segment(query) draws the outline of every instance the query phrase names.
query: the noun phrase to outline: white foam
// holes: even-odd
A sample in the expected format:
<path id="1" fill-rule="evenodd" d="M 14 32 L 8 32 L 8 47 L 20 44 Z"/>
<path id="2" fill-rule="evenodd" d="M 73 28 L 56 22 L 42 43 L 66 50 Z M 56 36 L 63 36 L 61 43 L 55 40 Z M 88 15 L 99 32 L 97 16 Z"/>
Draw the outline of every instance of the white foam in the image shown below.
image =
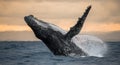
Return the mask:
<path id="1" fill-rule="evenodd" d="M 77 36 L 73 37 L 71 41 L 73 42 L 79 47 L 86 53 L 90 56 L 103 57 L 107 50 L 107 45 L 100 39 L 94 36 L 86 35 L 78 35 L 80 34 L 76 35 Z"/>

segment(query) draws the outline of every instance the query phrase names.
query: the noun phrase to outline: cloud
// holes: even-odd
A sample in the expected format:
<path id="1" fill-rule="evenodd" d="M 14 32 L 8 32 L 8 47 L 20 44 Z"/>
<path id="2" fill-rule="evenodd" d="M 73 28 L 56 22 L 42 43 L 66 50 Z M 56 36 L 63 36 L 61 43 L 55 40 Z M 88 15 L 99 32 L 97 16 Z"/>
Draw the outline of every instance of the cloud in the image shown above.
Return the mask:
<path id="1" fill-rule="evenodd" d="M 8 31 L 4 32 L 0 32 L 0 41 L 40 41 L 40 40 L 36 38 L 33 32 L 29 31 Z"/>
<path id="2" fill-rule="evenodd" d="M 0 32 L 0 41 L 39 41 L 39 39 L 37 39 L 32 31 L 18 31 L 20 32 L 16 31 L 8 31 L 4 32 Z M 108 32 L 104 33 L 98 32 L 92 33 L 94 32 L 90 33 L 91 32 L 87 33 L 82 33 L 84 34 L 88 34 L 86 35 L 90 34 L 88 35 L 93 35 L 98 37 L 104 41 L 108 42 L 112 41 L 110 42 L 120 41 L 120 33 L 119 35 L 120 31 L 114 31 L 112 32 Z M 23 36 L 24 36 L 24 37 L 23 38 Z"/>
<path id="3" fill-rule="evenodd" d="M 0 0 L 2 1 L 6 1 L 11 2 L 15 1 L 20 2 L 29 2 L 31 1 L 34 2 L 32 1 L 37 2 L 77 2 L 86 1 L 90 1 L 88 0 Z"/>
<path id="4" fill-rule="evenodd" d="M 31 30 L 26 24 L 24 21 L 23 17 L 27 15 L 28 15 L 32 14 L 38 18 L 48 22 L 59 26 L 65 30 L 67 30 L 76 23 L 78 17 L 82 16 L 83 13 L 88 5 L 92 5 L 92 8 L 85 23 L 81 32 L 85 33 L 90 32 L 94 35 L 93 31 L 94 32 L 96 32 L 95 35 L 105 40 L 111 41 L 109 40 L 115 41 L 119 41 L 120 39 L 120 12 L 120 7 L 119 9 L 120 4 L 120 0 L 0 0 L 0 33 L 1 31 L 0 36 L 1 36 L 0 39 L 1 40 L 36 40 L 33 33 L 32 34 L 30 33 L 29 35 L 29 33 Z M 24 32 L 3 32 L 4 31 L 30 31 L 26 33 Z M 24 39 L 23 36 L 27 37 Z M 119 31 L 117 32 L 112 32 L 114 31 Z M 97 33 L 99 34 L 96 34 Z"/>
<path id="5" fill-rule="evenodd" d="M 24 21 L 23 17 L 18 18 L 14 17 L 0 17 L 0 25 L 26 25 L 26 23 Z"/>
<path id="6" fill-rule="evenodd" d="M 28 26 L 24 26 L 12 25 L 0 25 L 0 32 L 9 31 L 31 31 L 31 30 Z M 4 28 L 3 29 L 3 27 L 4 27 Z"/>
<path id="7" fill-rule="evenodd" d="M 92 3 L 93 7 L 91 12 L 93 12 L 89 14 L 91 14 L 90 18 L 93 22 L 102 23 L 120 23 L 119 20 L 120 22 L 120 12 L 119 14 L 120 9 L 120 7 L 119 9 L 120 4 L 117 3 L 120 2 L 120 0 L 119 1 L 117 0 L 108 0 L 110 1 L 106 0 L 106 1 L 101 2 L 103 1 L 96 2 L 96 1 Z"/>
<path id="8" fill-rule="evenodd" d="M 116 31 L 106 32 L 102 33 L 104 32 L 85 32 L 80 34 L 84 34 L 96 36 L 106 42 L 116 42 L 120 41 L 120 36 L 119 32 L 120 34 L 120 30 Z"/>
<path id="9" fill-rule="evenodd" d="M 119 20 L 120 15 L 119 10 L 120 12 L 119 3 L 117 2 L 120 2 L 119 0 L 111 0 L 107 1 L 109 0 L 104 1 L 102 0 L 92 1 L 84 0 L 86 1 L 80 0 L 64 0 L 69 2 L 58 2 L 60 1 L 64 1 L 62 0 L 37 0 L 40 1 L 47 1 L 45 2 L 25 2 L 27 3 L 19 2 L 20 1 L 35 1 L 33 0 L 0 0 L 3 1 L 13 1 L 11 2 L 2 2 L 2 4 L 0 4 L 1 9 L 0 10 L 1 13 L 0 13 L 0 17 L 18 17 L 20 18 L 24 16 L 24 15 L 33 14 L 41 18 L 52 19 L 73 19 L 77 17 L 80 17 L 83 13 L 86 8 L 89 4 L 92 4 L 92 11 L 90 13 L 89 20 L 93 21 L 94 22 L 102 22 L 102 23 L 106 21 L 106 22 L 110 20 L 110 19 L 114 19 L 113 21 L 117 23 L 119 23 L 120 18 Z M 70 2 L 68 1 L 80 1 L 78 2 Z M 53 1 L 59 1 L 57 2 L 51 2 Z"/>
<path id="10" fill-rule="evenodd" d="M 43 18 L 72 18 L 76 16 L 76 15 L 78 16 L 82 13 L 83 13 L 85 9 L 88 5 L 88 3 L 58 3 L 58 2 L 56 3 L 52 2 L 48 3 L 50 2 L 42 3 L 37 3 L 33 2 L 29 3 L 13 2 L 14 3 L 4 2 L 4 5 L 1 5 L 2 8 L 0 10 L 1 13 L 0 14 L 1 17 L 5 16 L 10 17 L 19 17 L 26 14 L 33 14 L 41 16 Z M 83 4 L 84 6 L 81 5 Z"/>
<path id="11" fill-rule="evenodd" d="M 76 2 L 79 0 L 69 0 L 72 1 L 77 1 L 75 2 L 70 2 L 67 0 L 65 0 L 69 2 L 65 2 L 62 0 L 41 0 L 46 2 L 33 2 L 33 0 L 5 0 L 0 0 L 0 13 L 0 25 L 26 25 L 23 18 L 24 16 L 32 14 L 36 16 L 38 18 L 43 20 L 57 25 L 61 27 L 66 30 L 67 30 L 76 23 L 78 17 L 82 16 L 83 13 L 88 5 L 92 4 L 92 8 L 88 17 L 86 21 L 87 24 L 86 27 L 90 27 L 85 29 L 86 30 L 88 29 L 90 31 L 96 30 L 94 27 L 99 26 L 97 30 L 98 31 L 98 30 L 103 32 L 102 27 L 103 29 L 105 24 L 106 25 L 110 24 L 105 30 L 107 31 L 108 28 L 112 28 L 110 26 L 114 27 L 115 30 L 118 30 L 119 27 L 116 27 L 116 24 L 120 25 L 120 20 L 119 5 L 119 0 L 102 0 L 92 1 L 84 0 L 86 1 L 80 0 L 78 1 L 80 2 Z M 57 1 L 58 2 L 53 2 L 53 1 Z M 27 1 L 31 1 L 29 2 L 27 2 Z M 59 2 L 60 1 L 62 2 Z M 91 27 L 93 28 L 90 28 Z"/>
<path id="12" fill-rule="evenodd" d="M 82 32 L 100 32 L 98 33 L 103 32 L 105 32 L 103 33 L 108 32 L 116 31 L 120 30 L 120 24 L 110 23 L 106 23 L 108 24 L 104 23 L 100 24 L 96 23 L 92 22 L 94 23 L 89 22 L 91 23 L 87 22 L 89 23 L 85 23 L 82 29 Z"/>

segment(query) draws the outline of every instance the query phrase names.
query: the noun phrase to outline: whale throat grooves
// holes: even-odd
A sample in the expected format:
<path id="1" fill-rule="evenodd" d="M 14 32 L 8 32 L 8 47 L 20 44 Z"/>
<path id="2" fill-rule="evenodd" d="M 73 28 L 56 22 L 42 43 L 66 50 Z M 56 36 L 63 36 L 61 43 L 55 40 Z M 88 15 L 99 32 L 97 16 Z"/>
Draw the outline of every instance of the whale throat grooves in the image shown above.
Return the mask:
<path id="1" fill-rule="evenodd" d="M 91 6 L 88 6 L 81 18 L 79 18 L 76 24 L 72 27 L 70 29 L 67 33 L 67 31 L 65 31 L 57 26 L 53 24 L 45 22 L 45 21 L 40 20 L 36 18 L 32 15 L 26 16 L 24 18 L 25 21 L 28 25 L 33 31 L 36 37 L 44 42 L 45 44 L 50 50 L 54 55 L 60 55 L 69 56 L 73 55 L 74 57 L 74 55 L 83 56 L 87 56 L 88 54 L 86 53 L 73 42 L 71 40 L 75 35 L 79 35 L 78 34 L 81 30 L 85 21 L 85 20 L 87 17 L 91 8 Z"/>

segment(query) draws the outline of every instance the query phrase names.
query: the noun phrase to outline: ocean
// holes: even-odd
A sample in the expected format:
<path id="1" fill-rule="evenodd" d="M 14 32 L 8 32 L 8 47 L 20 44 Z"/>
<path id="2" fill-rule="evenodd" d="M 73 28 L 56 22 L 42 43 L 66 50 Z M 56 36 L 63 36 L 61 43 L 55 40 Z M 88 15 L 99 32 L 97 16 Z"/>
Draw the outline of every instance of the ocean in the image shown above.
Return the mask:
<path id="1" fill-rule="evenodd" d="M 103 57 L 96 57 L 92 56 L 86 57 L 71 57 L 61 56 L 57 56 L 53 55 L 50 51 L 45 45 L 43 42 L 39 41 L 8 41 L 10 42 L 5 41 L 4 42 L 0 42 L 0 65 L 120 65 L 120 42 L 108 42 L 106 43 L 108 47 L 108 50 L 105 56 Z"/>

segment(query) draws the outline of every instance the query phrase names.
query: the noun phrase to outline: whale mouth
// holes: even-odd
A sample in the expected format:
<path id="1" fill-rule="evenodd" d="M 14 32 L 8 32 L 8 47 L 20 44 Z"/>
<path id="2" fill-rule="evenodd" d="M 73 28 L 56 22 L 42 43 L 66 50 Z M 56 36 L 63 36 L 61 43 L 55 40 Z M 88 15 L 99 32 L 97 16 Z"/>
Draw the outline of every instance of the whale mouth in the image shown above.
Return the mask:
<path id="1" fill-rule="evenodd" d="M 30 16 L 25 16 L 24 19 L 26 22 L 29 22 L 33 20 L 31 19 L 35 17 L 32 15 L 28 15 Z"/>

